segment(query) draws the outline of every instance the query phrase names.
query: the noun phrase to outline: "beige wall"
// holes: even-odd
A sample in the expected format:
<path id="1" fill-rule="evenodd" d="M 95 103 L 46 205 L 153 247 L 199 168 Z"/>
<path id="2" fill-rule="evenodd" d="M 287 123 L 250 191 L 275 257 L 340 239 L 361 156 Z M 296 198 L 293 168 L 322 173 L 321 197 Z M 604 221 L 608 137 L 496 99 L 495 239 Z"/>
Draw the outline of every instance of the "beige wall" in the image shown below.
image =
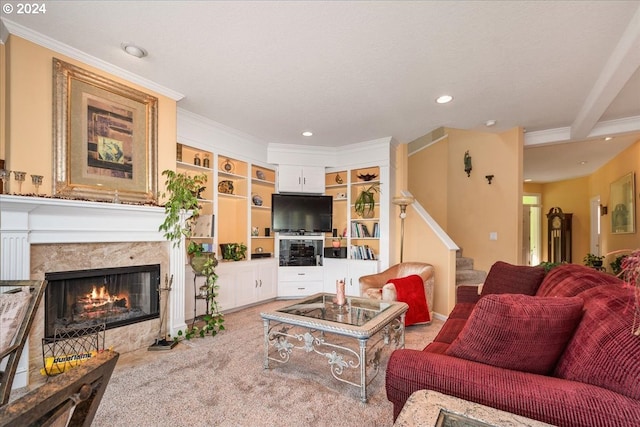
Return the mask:
<path id="1" fill-rule="evenodd" d="M 55 57 L 152 95 L 158 97 L 158 171 L 175 168 L 175 150 L 177 134 L 177 106 L 174 100 L 158 94 L 35 44 L 15 36 L 11 35 L 5 47 L 6 52 L 6 82 L 2 87 L 7 101 L 0 115 L 6 122 L 6 145 L 4 151 L 0 153 L 6 160 L 8 169 L 26 171 L 27 175 L 36 174 L 44 176 L 44 183 L 39 193 L 51 194 L 53 173 L 53 148 L 52 125 L 53 109 L 52 80 L 52 59 Z M 29 179 L 23 184 L 22 193 L 28 193 L 36 191 Z M 158 185 L 162 188 L 163 180 L 159 176 Z M 15 186 L 9 191 L 18 191 Z"/>
<path id="2" fill-rule="evenodd" d="M 523 134 L 520 129 L 514 129 L 501 134 L 450 129 L 446 129 L 446 136 L 437 142 L 412 154 L 408 163 L 409 189 L 431 215 L 463 251 L 463 255 L 474 258 L 476 268 L 487 271 L 496 260 L 514 263 L 519 262 L 520 252 L 522 212 L 521 207 L 522 185 L 522 158 Z M 464 153 L 468 150 L 472 158 L 473 169 L 469 178 L 464 171 Z M 497 232 L 498 240 L 488 240 L 491 232 Z M 486 175 L 495 175 L 491 185 L 487 182 Z"/>

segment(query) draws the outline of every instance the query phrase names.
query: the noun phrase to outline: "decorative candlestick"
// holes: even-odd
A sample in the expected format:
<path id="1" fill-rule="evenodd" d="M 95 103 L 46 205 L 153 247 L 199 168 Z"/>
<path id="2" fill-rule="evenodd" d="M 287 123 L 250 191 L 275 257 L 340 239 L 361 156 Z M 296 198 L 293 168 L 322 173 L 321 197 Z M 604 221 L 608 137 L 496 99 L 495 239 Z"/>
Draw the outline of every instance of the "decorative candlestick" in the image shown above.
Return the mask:
<path id="1" fill-rule="evenodd" d="M 25 180 L 26 174 L 26 172 L 20 171 L 13 171 L 14 175 L 14 179 L 18 182 L 18 193 L 21 194 L 22 192 L 22 184 Z"/>
<path id="2" fill-rule="evenodd" d="M 3 168 L 1 169 L 0 170 L 0 179 L 2 182 L 2 193 L 5 194 L 7 193 L 6 182 L 7 179 L 9 178 L 10 172 L 9 170 Z"/>
<path id="3" fill-rule="evenodd" d="M 43 179 L 43 176 L 39 175 L 31 175 L 32 180 L 32 184 L 35 186 L 36 190 L 36 194 L 39 194 L 39 187 L 42 183 Z"/>

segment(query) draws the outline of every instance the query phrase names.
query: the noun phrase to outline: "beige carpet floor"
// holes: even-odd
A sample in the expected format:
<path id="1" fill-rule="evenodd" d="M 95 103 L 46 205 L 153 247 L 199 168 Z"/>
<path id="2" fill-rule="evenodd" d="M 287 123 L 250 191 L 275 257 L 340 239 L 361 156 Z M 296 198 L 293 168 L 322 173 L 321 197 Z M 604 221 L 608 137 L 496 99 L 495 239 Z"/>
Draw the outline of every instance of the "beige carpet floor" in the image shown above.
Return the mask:
<path id="1" fill-rule="evenodd" d="M 386 399 L 384 380 L 389 351 L 383 353 L 383 369 L 368 387 L 369 403 L 361 404 L 357 387 L 337 381 L 331 376 L 326 358 L 318 354 L 295 351 L 287 364 L 271 363 L 270 370 L 263 369 L 263 325 L 259 312 L 272 310 L 292 303 L 292 301 L 275 301 L 228 314 L 224 317 L 226 330 L 217 336 L 182 342 L 172 350 L 160 351 L 148 351 L 144 349 L 121 355 L 93 423 L 93 427 L 142 426 L 366 426 L 392 426 L 392 404 Z M 435 319 L 432 325 L 414 325 L 406 329 L 406 348 L 421 349 L 432 340 L 442 325 L 441 321 Z"/>

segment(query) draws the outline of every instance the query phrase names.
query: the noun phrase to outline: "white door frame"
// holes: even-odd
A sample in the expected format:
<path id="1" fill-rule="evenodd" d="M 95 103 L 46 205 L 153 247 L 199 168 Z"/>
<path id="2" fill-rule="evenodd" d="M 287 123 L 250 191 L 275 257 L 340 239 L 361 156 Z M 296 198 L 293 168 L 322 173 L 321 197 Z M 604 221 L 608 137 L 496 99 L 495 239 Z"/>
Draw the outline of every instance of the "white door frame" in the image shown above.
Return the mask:
<path id="1" fill-rule="evenodd" d="M 590 201 L 590 253 L 599 256 L 601 255 L 601 245 L 600 224 L 601 215 L 600 200 L 600 195 L 591 198 Z"/>

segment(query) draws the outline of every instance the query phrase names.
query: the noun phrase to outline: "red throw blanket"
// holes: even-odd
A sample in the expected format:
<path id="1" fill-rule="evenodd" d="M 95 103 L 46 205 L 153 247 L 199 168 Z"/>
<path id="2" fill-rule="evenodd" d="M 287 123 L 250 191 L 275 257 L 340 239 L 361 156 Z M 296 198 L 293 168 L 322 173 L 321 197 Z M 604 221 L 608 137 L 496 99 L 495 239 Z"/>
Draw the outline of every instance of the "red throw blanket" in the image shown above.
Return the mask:
<path id="1" fill-rule="evenodd" d="M 430 315 L 424 288 L 424 283 L 421 277 L 417 275 L 411 275 L 406 277 L 392 279 L 387 282 L 395 285 L 398 301 L 407 303 L 409 306 L 405 319 L 405 326 L 430 321 Z"/>

